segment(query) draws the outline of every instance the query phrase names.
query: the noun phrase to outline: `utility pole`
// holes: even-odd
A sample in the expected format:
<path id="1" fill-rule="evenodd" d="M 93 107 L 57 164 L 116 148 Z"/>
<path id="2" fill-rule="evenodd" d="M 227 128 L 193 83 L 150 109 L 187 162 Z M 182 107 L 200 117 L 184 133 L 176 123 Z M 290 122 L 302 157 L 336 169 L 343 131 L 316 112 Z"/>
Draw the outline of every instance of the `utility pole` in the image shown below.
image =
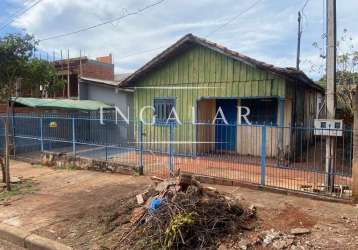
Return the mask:
<path id="1" fill-rule="evenodd" d="M 297 40 L 298 38 L 297 43 L 297 52 L 296 65 L 296 69 L 299 70 L 300 68 L 299 69 L 300 63 L 300 55 L 301 39 L 302 32 L 301 27 L 301 13 L 299 10 L 298 15 L 298 35 Z"/>
<path id="2" fill-rule="evenodd" d="M 326 70 L 326 79 L 327 77 L 326 89 L 327 119 L 335 119 L 335 104 L 336 82 L 336 0 L 326 0 L 327 12 L 327 47 Z M 332 190 L 334 186 L 334 178 L 333 174 L 334 168 L 333 164 L 334 148 L 334 140 L 330 136 L 326 136 L 326 178 L 325 183 L 329 190 Z"/>

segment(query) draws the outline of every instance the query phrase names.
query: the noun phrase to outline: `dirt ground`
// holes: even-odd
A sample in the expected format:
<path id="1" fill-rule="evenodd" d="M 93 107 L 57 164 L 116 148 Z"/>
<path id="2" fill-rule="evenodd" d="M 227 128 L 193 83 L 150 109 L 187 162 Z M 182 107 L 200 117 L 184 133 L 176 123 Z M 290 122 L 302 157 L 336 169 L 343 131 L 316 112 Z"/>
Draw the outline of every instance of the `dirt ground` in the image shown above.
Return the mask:
<path id="1" fill-rule="evenodd" d="M 74 170 L 56 170 L 36 165 L 32 165 L 17 161 L 12 161 L 12 175 L 21 176 L 25 179 L 31 179 L 35 186 L 34 192 L 11 197 L 6 204 L 0 202 L 0 222 L 20 227 L 59 241 L 72 246 L 76 249 L 109 249 L 112 242 L 118 241 L 118 236 L 103 229 L 100 223 L 101 219 L 107 215 L 109 210 L 115 210 L 117 205 L 124 203 L 130 197 L 147 189 L 151 182 L 148 177 L 138 176 L 128 176 L 116 174 Z M 262 231 L 273 229 L 283 233 L 288 233 L 292 228 L 303 227 L 310 229 L 311 233 L 301 236 L 296 239 L 301 247 L 295 249 L 358 249 L 358 206 L 313 200 L 312 199 L 248 189 L 240 187 L 214 186 L 221 191 L 229 193 L 238 198 L 244 205 L 255 205 L 258 217 L 255 229 L 239 234 L 240 238 L 251 240 L 258 236 Z M 225 240 L 220 249 L 230 249 L 230 245 L 226 245 Z M 121 215 L 124 209 L 118 209 L 117 214 Z"/>
<path id="2" fill-rule="evenodd" d="M 18 226 L 28 230 L 36 230 L 67 219 L 76 217 L 79 213 L 83 213 L 101 205 L 109 204 L 137 190 L 144 189 L 150 182 L 148 178 L 88 171 L 68 170 L 57 170 L 37 165 L 32 165 L 17 161 L 12 161 L 11 167 L 12 171 L 12 176 L 20 176 L 33 182 L 37 191 L 29 194 L 11 197 L 6 206 L 1 206 L 0 221 L 14 226 Z"/>

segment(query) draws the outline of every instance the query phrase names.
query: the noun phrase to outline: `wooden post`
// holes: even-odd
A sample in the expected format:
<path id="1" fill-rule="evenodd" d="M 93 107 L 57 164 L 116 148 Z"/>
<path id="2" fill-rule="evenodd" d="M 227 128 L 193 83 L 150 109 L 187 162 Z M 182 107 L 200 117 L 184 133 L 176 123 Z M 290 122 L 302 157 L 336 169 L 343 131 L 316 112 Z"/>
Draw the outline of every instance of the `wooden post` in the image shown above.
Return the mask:
<path id="1" fill-rule="evenodd" d="M 80 64 L 79 76 L 77 76 L 77 99 L 80 100 L 80 79 L 82 76 L 82 52 L 80 49 L 80 60 L 79 64 Z"/>
<path id="2" fill-rule="evenodd" d="M 297 43 L 297 47 L 296 64 L 296 69 L 299 70 L 300 70 L 300 55 L 301 39 L 302 32 L 301 25 L 301 13 L 299 10 L 298 15 L 298 32 Z"/>
<path id="3" fill-rule="evenodd" d="M 357 85 L 354 97 L 353 105 L 354 115 L 353 138 L 353 152 L 352 173 L 352 180 L 353 178 L 352 185 L 352 192 L 353 202 L 358 203 L 358 95 L 357 90 L 358 92 L 358 87 Z"/>
<path id="4" fill-rule="evenodd" d="M 7 108 L 7 109 L 5 121 L 5 129 L 4 133 L 5 139 L 5 170 L 6 174 L 5 179 L 7 191 L 11 191 L 10 168 L 10 144 L 9 135 L 10 127 L 9 120 L 10 108 L 8 103 Z"/>
<path id="5" fill-rule="evenodd" d="M 67 51 L 67 97 L 69 100 L 70 96 L 70 64 L 69 49 Z"/>

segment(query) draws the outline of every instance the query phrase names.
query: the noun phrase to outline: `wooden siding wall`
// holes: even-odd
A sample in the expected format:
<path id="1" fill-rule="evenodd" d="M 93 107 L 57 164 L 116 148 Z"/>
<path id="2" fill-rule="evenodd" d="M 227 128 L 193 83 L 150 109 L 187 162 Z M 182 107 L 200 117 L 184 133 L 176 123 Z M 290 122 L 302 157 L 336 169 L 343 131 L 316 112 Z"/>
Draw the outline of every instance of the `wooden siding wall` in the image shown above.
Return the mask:
<path id="1" fill-rule="evenodd" d="M 278 153 L 279 139 L 279 130 L 281 130 L 283 134 L 283 146 L 284 152 L 290 152 L 291 133 L 291 129 L 287 128 L 291 122 L 292 106 L 292 100 L 286 98 L 284 106 L 284 127 L 286 128 L 268 127 L 266 129 L 266 157 L 277 157 Z M 261 155 L 262 139 L 262 128 L 253 126 L 237 126 L 237 152 L 242 155 L 259 156 Z M 278 111 L 277 123 L 279 124 L 280 119 Z"/>
<path id="2" fill-rule="evenodd" d="M 177 110 L 183 117 L 183 119 L 190 120 L 191 112 L 191 108 L 199 97 L 270 97 L 274 96 L 281 97 L 285 97 L 285 80 L 264 71 L 253 68 L 243 63 L 234 60 L 218 53 L 202 47 L 194 47 L 178 56 L 150 73 L 144 78 L 138 81 L 137 86 L 163 86 L 163 88 L 143 89 L 137 89 L 134 96 L 138 106 L 151 105 L 153 97 L 168 96 L 173 96 L 177 97 Z M 179 87 L 176 89 L 169 89 L 169 87 Z M 199 89 L 196 87 L 204 87 Z"/>
<path id="3" fill-rule="evenodd" d="M 287 82 L 286 87 L 287 94 L 286 92 L 287 97 L 292 99 L 294 115 L 293 116 L 294 122 L 290 125 L 298 127 L 302 126 L 307 129 L 295 129 L 291 134 L 290 138 L 291 142 L 290 147 L 290 152 L 293 153 L 300 154 L 301 146 L 302 142 L 304 145 L 308 140 L 312 140 L 314 136 L 313 134 L 314 120 L 316 116 L 317 106 L 317 97 L 319 94 L 318 92 L 311 89 L 305 88 L 301 86 L 297 86 L 297 84 L 292 82 Z"/>
<path id="4" fill-rule="evenodd" d="M 216 109 L 216 100 L 210 99 L 212 100 L 202 100 L 198 102 L 197 111 L 198 109 L 197 119 L 199 123 L 205 123 L 205 125 L 198 125 L 196 126 L 197 134 L 196 141 L 199 143 L 196 148 L 198 153 L 211 152 L 215 150 L 215 125 L 206 125 L 211 123 L 215 115 Z M 208 142 L 214 142 L 212 143 L 206 143 Z"/>
<path id="5" fill-rule="evenodd" d="M 176 97 L 176 109 L 181 121 L 192 121 L 192 107 L 196 107 L 196 103 L 200 98 L 205 97 L 285 97 L 285 80 L 267 72 L 250 66 L 198 45 L 185 51 L 169 61 L 149 73 L 144 77 L 136 82 L 136 86 L 143 87 L 135 89 L 134 98 L 134 118 L 138 119 L 140 110 L 144 106 L 152 105 L 153 98 L 158 97 Z M 192 141 L 196 139 L 196 133 L 195 126 L 178 126 L 175 130 L 174 139 L 181 141 Z M 164 129 L 158 126 L 146 127 L 146 133 L 147 137 L 154 137 L 158 140 L 162 139 L 161 133 Z M 195 152 L 195 147 L 189 146 L 177 145 L 175 150 L 183 152 L 189 150 L 191 154 Z M 151 120 L 152 115 L 152 111 L 148 109 L 144 114 L 145 119 Z"/>

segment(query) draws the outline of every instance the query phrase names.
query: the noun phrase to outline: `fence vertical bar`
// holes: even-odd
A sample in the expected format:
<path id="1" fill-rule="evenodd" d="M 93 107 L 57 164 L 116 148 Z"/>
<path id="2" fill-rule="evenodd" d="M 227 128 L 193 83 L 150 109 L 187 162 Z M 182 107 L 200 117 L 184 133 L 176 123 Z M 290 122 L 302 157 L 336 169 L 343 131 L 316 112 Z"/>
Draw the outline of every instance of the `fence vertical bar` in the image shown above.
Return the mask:
<path id="1" fill-rule="evenodd" d="M 262 126 L 261 141 L 261 185 L 264 186 L 265 186 L 266 172 L 266 126 L 264 125 Z"/>
<path id="2" fill-rule="evenodd" d="M 72 146 L 73 156 L 76 156 L 76 141 L 75 126 L 75 118 L 76 117 L 72 116 Z"/>
<path id="3" fill-rule="evenodd" d="M 173 154 L 173 147 L 174 135 L 173 130 L 174 132 L 174 125 L 171 121 L 170 123 L 169 130 L 169 172 L 171 177 L 173 174 L 174 167 Z"/>
<path id="4" fill-rule="evenodd" d="M 40 138 L 41 152 L 44 152 L 44 148 L 43 135 L 43 118 L 41 117 L 39 118 L 40 124 Z"/>
<path id="5" fill-rule="evenodd" d="M 13 157 L 16 158 L 16 144 L 15 140 L 16 140 L 15 136 L 16 122 L 15 124 L 14 110 L 12 110 L 12 136 L 13 152 Z"/>
<path id="6" fill-rule="evenodd" d="M 144 148 L 143 143 L 143 122 L 141 121 L 139 122 L 138 131 L 139 142 L 140 150 L 140 157 L 139 170 L 139 174 L 142 175 L 144 174 L 144 170 L 143 157 Z"/>
<path id="7" fill-rule="evenodd" d="M 353 144 L 353 151 L 352 172 L 352 194 L 353 202 L 358 203 L 358 93 L 358 85 L 356 88 L 356 92 L 355 92 L 353 104 L 354 117 L 353 132 L 352 130 L 353 136 L 352 134 Z"/>
<path id="8" fill-rule="evenodd" d="M 105 160 L 108 161 L 108 129 L 105 128 Z"/>

